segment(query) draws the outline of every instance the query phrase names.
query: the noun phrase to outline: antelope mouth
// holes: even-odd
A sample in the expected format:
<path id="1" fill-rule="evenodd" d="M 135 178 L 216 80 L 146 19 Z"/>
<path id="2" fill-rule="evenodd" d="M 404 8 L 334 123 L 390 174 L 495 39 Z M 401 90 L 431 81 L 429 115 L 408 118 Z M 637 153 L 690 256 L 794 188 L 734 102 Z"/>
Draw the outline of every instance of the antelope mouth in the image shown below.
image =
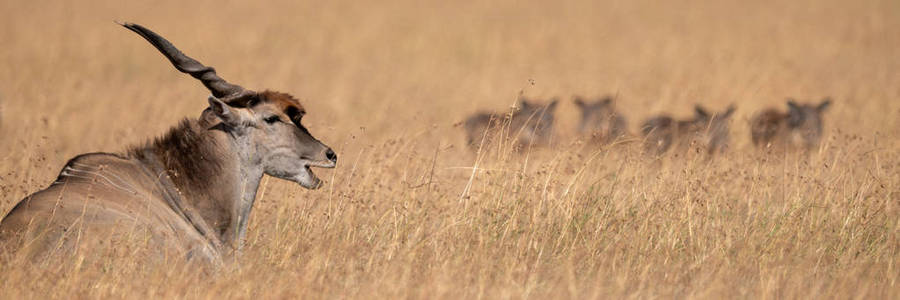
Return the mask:
<path id="1" fill-rule="evenodd" d="M 295 177 L 293 181 L 298 183 L 305 188 L 310 189 L 316 189 L 320 188 L 323 184 L 322 180 L 319 179 L 311 169 L 311 164 L 305 164 L 303 168 L 303 172 Z"/>
<path id="2" fill-rule="evenodd" d="M 313 167 L 326 168 L 335 168 L 335 163 L 329 161 L 321 162 L 315 161 L 304 164 L 304 174 L 299 175 L 295 181 L 299 183 L 304 187 L 308 189 L 317 189 L 324 185 L 324 182 L 316 176 L 316 175 L 312 170 Z"/>
<path id="3" fill-rule="evenodd" d="M 336 164 L 335 162 L 329 161 L 309 161 L 306 165 L 307 170 L 311 167 L 325 168 L 332 169 L 330 168 L 335 168 Z"/>

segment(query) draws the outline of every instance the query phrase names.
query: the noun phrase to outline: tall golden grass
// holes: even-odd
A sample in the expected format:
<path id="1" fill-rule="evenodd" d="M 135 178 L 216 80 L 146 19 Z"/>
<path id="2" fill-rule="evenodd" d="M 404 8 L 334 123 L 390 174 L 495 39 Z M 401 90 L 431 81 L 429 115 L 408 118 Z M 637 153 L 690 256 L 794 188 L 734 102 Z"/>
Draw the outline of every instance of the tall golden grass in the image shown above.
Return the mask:
<path id="1" fill-rule="evenodd" d="M 144 260 L 139 240 L 54 263 L 25 264 L 4 254 L 0 260 L 0 295 L 4 298 L 158 298 L 569 298 L 897 298 L 900 294 L 900 142 L 900 1 L 590 1 L 389 2 L 331 1 L 248 3 L 213 1 L 170 1 L 126 4 L 120 1 L 22 1 L 0 0 L 0 192 L 0 214 L 27 195 L 48 185 L 68 158 L 83 152 L 120 150 L 160 134 L 182 118 L 199 116 L 208 93 L 198 82 L 177 72 L 144 40 L 112 23 L 116 20 L 141 23 L 164 35 L 190 55 L 216 68 L 224 78 L 254 89 L 271 88 L 299 96 L 309 112 L 304 121 L 313 133 L 339 153 L 339 167 L 318 172 L 329 184 L 314 192 L 274 178 L 265 178 L 252 216 L 246 249 L 229 267 L 212 272 L 173 260 Z M 698 155 L 669 155 L 660 160 L 646 159 L 633 144 L 598 148 L 584 145 L 574 133 L 577 113 L 569 101 L 560 108 L 554 146 L 514 154 L 494 147 L 476 155 L 466 149 L 459 122 L 478 109 L 505 111 L 521 92 L 532 97 L 619 94 L 619 109 L 629 118 L 632 133 L 643 118 L 662 112 L 688 116 L 695 102 L 717 110 L 737 103 L 730 151 L 711 160 Z M 782 107 L 786 96 L 812 101 L 831 95 L 836 101 L 826 116 L 827 139 L 813 154 L 765 153 L 751 148 L 747 121 L 753 112 L 768 106 Z"/>

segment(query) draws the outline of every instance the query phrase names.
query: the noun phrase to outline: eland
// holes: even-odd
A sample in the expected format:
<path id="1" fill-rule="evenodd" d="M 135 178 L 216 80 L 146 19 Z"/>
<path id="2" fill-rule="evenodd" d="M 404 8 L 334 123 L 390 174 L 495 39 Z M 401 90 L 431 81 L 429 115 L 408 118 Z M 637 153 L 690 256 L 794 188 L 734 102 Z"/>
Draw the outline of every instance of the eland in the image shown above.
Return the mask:
<path id="1" fill-rule="evenodd" d="M 121 25 L 146 39 L 170 61 L 178 71 L 191 75 L 209 89 L 208 106 L 198 117 L 185 119 L 162 136 L 121 153 L 91 153 L 78 155 L 67 162 L 54 182 L 49 187 L 23 198 L 0 222 L 0 239 L 10 251 L 25 251 L 30 258 L 87 250 L 131 232 L 144 231 L 152 249 L 187 258 L 197 258 L 217 264 L 239 252 L 245 238 L 248 222 L 260 182 L 264 174 L 295 182 L 306 189 L 316 189 L 323 185 L 310 168 L 334 168 L 338 159 L 334 151 L 314 137 L 300 122 L 307 112 L 298 101 L 289 94 L 272 91 L 256 92 L 228 82 L 218 76 L 213 68 L 206 66 L 186 55 L 164 38 L 138 24 L 126 23 Z"/>

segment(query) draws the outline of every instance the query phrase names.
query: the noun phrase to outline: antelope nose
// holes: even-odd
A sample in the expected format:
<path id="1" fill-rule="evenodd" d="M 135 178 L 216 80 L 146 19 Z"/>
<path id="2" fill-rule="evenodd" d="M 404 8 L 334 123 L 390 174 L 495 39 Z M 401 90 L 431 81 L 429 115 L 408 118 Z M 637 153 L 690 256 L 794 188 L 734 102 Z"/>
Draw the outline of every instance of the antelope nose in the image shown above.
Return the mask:
<path id="1" fill-rule="evenodd" d="M 328 148 L 325 154 L 327 159 L 332 162 L 335 163 L 337 162 L 337 156 L 335 152 L 332 149 Z"/>

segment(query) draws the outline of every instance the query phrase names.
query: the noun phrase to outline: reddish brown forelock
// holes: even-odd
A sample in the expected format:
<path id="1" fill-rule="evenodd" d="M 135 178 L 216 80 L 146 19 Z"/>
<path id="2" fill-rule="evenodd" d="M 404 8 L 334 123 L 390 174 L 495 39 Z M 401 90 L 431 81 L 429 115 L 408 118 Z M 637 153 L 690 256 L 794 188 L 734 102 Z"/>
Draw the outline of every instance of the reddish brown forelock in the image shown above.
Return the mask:
<path id="1" fill-rule="evenodd" d="M 286 111 L 289 107 L 293 107 L 301 112 L 305 112 L 305 110 L 302 106 L 299 101 L 289 94 L 275 91 L 267 91 L 260 92 L 259 97 L 261 102 L 270 103 L 277 105 L 282 111 Z"/>
<path id="2" fill-rule="evenodd" d="M 263 103 L 270 103 L 278 107 L 278 109 L 292 120 L 299 125 L 299 118 L 306 114 L 305 110 L 298 100 L 293 97 L 290 94 L 267 90 L 259 94 L 260 101 Z"/>

